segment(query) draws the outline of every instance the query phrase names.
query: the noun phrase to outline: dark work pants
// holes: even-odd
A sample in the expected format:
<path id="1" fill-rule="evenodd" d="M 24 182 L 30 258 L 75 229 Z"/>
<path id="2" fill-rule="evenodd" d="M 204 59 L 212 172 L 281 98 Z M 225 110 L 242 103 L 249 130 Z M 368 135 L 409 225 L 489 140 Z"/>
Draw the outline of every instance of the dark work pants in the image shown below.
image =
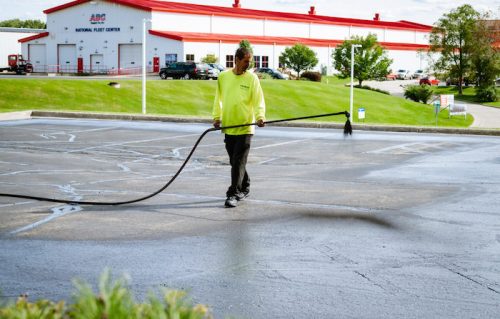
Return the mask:
<path id="1" fill-rule="evenodd" d="M 229 156 L 231 168 L 231 185 L 228 189 L 226 195 L 227 197 L 234 196 L 238 192 L 248 189 L 250 185 L 250 179 L 246 170 L 247 157 L 249 153 L 252 135 L 230 135 L 226 134 L 224 140 L 226 149 Z"/>

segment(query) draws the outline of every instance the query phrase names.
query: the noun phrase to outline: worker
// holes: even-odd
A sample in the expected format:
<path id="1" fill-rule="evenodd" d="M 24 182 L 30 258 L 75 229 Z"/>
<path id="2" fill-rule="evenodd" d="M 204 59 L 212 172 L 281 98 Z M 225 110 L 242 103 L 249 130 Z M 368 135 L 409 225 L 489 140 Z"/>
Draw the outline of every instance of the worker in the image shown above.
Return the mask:
<path id="1" fill-rule="evenodd" d="M 252 137 L 255 131 L 255 125 L 224 129 L 224 127 L 245 124 L 256 123 L 260 127 L 265 127 L 265 104 L 263 92 L 257 75 L 252 72 L 248 71 L 252 57 L 252 53 L 247 47 L 241 47 L 236 50 L 234 68 L 219 73 L 213 108 L 213 124 L 215 128 L 223 127 L 222 132 L 226 135 L 224 140 L 231 167 L 231 184 L 226 193 L 225 207 L 236 207 L 238 202 L 248 196 L 250 191 L 250 179 L 246 169 L 246 165 Z"/>

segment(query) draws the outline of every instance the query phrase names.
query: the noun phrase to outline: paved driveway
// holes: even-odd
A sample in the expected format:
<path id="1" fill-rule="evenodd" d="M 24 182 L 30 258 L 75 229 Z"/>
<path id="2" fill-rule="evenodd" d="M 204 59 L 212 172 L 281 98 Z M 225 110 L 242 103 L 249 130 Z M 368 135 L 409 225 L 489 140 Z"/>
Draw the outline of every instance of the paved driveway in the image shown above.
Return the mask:
<path id="1" fill-rule="evenodd" d="M 224 193 L 229 181 L 229 169 L 220 134 L 209 134 L 177 181 L 163 193 L 145 202 L 123 206 L 71 206 L 0 197 L 0 290 L 5 298 L 27 293 L 33 298 L 69 299 L 72 289 L 71 278 L 79 277 L 94 283 L 106 266 L 116 275 L 130 274 L 132 290 L 141 301 L 150 289 L 165 287 L 188 289 L 195 301 L 210 304 L 217 318 L 233 315 L 239 318 L 500 318 L 500 137 L 463 136 L 355 131 L 353 137 L 345 139 L 339 130 L 267 127 L 257 130 L 249 160 L 249 170 L 252 181 L 251 197 L 235 209 L 223 209 Z M 0 122 L 0 192 L 12 192 L 61 198 L 109 201 L 139 197 L 158 189 L 171 177 L 206 125 L 110 121 L 34 120 Z"/>

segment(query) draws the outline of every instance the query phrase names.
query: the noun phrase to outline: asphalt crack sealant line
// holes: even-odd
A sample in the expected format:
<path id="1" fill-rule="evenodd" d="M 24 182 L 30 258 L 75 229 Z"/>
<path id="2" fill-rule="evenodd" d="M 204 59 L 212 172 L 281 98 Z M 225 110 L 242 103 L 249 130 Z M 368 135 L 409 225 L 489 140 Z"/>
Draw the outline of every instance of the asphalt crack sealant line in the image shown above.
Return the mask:
<path id="1" fill-rule="evenodd" d="M 26 231 L 30 231 L 42 225 L 60 217 L 73 213 L 78 212 L 83 210 L 82 206 L 66 204 L 66 205 L 61 206 L 50 209 L 52 210 L 52 214 L 41 220 L 31 224 L 22 227 L 9 232 L 9 235 L 15 235 Z M 73 200 L 77 201 L 81 200 L 82 196 L 77 195 L 74 188 L 70 185 L 58 185 L 59 189 L 64 192 L 73 195 Z"/>

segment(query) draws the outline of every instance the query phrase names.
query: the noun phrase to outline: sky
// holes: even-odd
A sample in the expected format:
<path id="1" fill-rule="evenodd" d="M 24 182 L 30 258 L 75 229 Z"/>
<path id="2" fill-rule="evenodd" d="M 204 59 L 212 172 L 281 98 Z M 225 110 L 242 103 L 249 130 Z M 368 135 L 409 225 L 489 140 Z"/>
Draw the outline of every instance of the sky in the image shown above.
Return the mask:
<path id="1" fill-rule="evenodd" d="M 379 13 L 382 21 L 390 21 L 407 20 L 432 26 L 443 14 L 464 4 L 469 3 L 479 12 L 490 11 L 495 19 L 500 19 L 500 0 L 471 0 L 467 1 L 453 0 L 381 0 L 377 1 L 371 0 L 253 0 L 240 0 L 242 7 L 250 9 L 302 13 L 308 13 L 310 6 L 315 6 L 317 15 L 322 15 L 338 17 L 366 19 L 372 19 L 375 13 Z M 0 21 L 18 18 L 22 20 L 33 19 L 45 20 L 44 10 L 64 3 L 71 2 L 71 0 L 0 0 Z M 225 6 L 230 7 L 235 0 L 176 0 L 178 2 Z"/>

